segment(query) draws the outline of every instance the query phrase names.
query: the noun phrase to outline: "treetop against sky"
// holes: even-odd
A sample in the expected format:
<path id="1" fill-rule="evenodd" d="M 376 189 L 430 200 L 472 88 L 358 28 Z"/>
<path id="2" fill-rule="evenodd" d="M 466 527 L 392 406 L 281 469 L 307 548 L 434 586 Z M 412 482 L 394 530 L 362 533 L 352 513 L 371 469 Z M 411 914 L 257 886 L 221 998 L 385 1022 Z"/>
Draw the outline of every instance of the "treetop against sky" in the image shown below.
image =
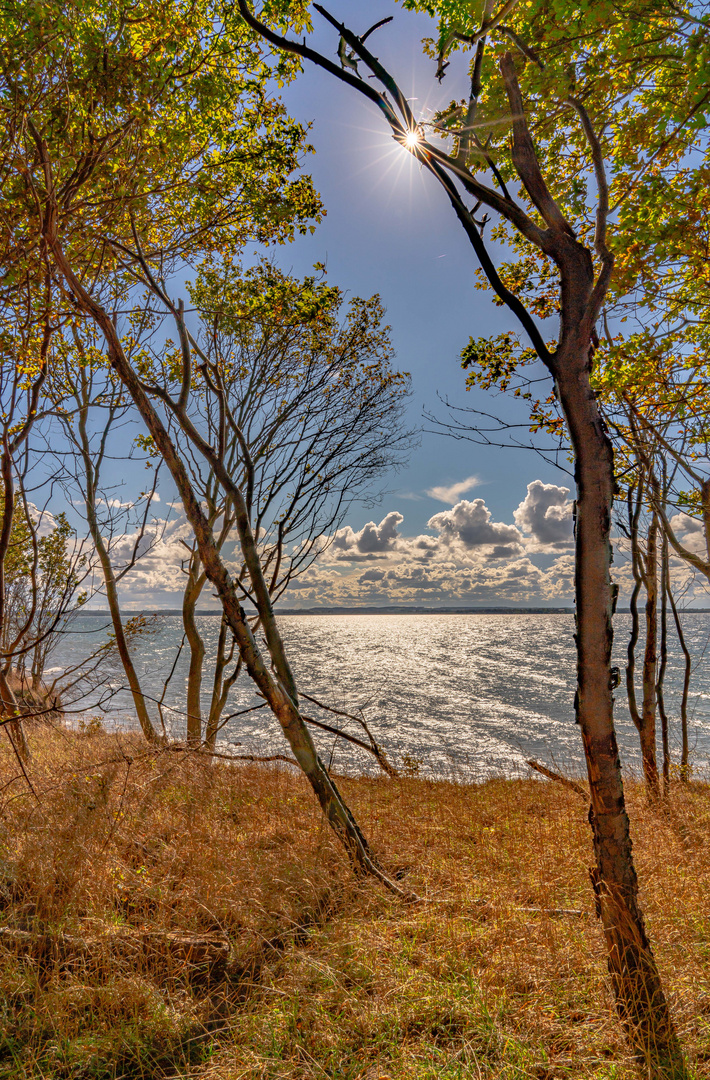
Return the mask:
<path id="1" fill-rule="evenodd" d="M 391 326 L 397 366 L 412 373 L 411 423 L 418 425 L 424 408 L 446 419 L 445 399 L 460 407 L 473 405 L 517 424 L 527 417 L 520 404 L 466 387 L 458 356 L 468 341 L 511 331 L 511 319 L 480 286 L 462 230 L 413 156 L 393 141 L 375 106 L 312 65 L 279 90 L 287 110 L 265 103 L 249 73 L 258 71 L 262 58 L 246 37 L 240 48 L 253 49 L 239 72 L 245 103 L 232 119 L 218 75 L 220 64 L 236 62 L 221 43 L 197 92 L 205 97 L 204 120 L 191 129 L 195 147 L 188 166 L 205 178 L 189 206 L 180 192 L 145 203 L 140 221 L 118 220 L 116 227 L 129 243 L 134 225 L 178 260 L 192 241 L 190 229 L 174 231 L 174 221 L 212 219 L 241 244 L 247 264 L 263 252 L 275 199 L 286 199 L 295 240 L 272 255 L 280 266 L 306 275 L 317 261 L 327 264 L 330 281 L 351 295 L 380 295 Z M 574 80 L 599 115 L 611 116 L 604 149 L 612 158 L 612 197 L 618 201 L 610 232 L 635 242 L 618 246 L 619 284 L 609 314 L 613 335 L 628 336 L 619 320 L 630 315 L 629 298 L 642 301 L 642 317 L 672 277 L 676 296 L 689 287 L 679 256 L 698 247 L 687 216 L 673 216 L 667 193 L 688 207 L 706 147 L 702 79 L 705 33 L 675 19 L 663 5 L 633 4 L 619 14 L 605 4 L 579 10 L 589 33 L 571 46 L 565 26 L 549 41 L 550 5 L 519 4 L 507 22 L 537 48 L 536 18 L 546 33 L 544 65 L 521 61 L 524 92 L 547 104 L 537 127 L 544 162 L 560 180 L 555 193 L 586 233 L 594 228 L 593 177 L 573 114 L 553 104 L 561 79 Z M 571 477 L 531 451 L 452 441 L 427 424 L 409 465 L 391 478 L 379 509 L 352 507 L 332 546 L 295 591 L 307 602 L 550 600 L 571 597 Z M 373 36 L 379 58 L 398 78 L 418 117 L 434 122 L 465 92 L 470 55 L 454 49 L 442 80 L 436 81 L 437 49 L 457 29 L 467 33 L 468 5 L 398 4 L 369 0 L 357 5 L 333 3 L 334 17 L 357 22 L 357 33 L 389 15 L 394 19 Z M 254 154 L 276 134 L 284 148 L 248 181 L 246 194 L 253 203 L 260 185 L 271 185 L 261 214 L 243 221 L 219 201 L 218 189 L 243 162 L 227 155 L 205 174 L 199 139 L 218 138 L 243 147 L 246 131 Z M 169 601 L 185 528 L 176 509 L 154 551 L 126 581 L 126 598 L 137 604 Z M 556 333 L 546 266 L 523 255 L 506 229 L 497 230 L 491 248 L 503 274 L 531 303 L 548 338 Z M 482 120 L 510 183 L 505 106 L 494 77 L 498 40 L 488 54 Z M 168 108 L 153 131 L 147 97 L 144 132 L 156 154 L 114 178 L 114 184 L 142 183 L 170 152 L 163 137 L 179 138 Z M 278 169 L 293 168 L 309 122 L 308 139 L 317 152 L 301 159 L 327 214 L 312 234 L 301 226 L 319 212 L 310 187 L 294 172 L 287 188 L 278 189 Z M 107 476 L 117 499 L 131 503 L 144 483 L 140 472 L 116 462 Z M 166 40 L 184 34 L 181 55 L 198 48 L 199 26 L 175 25 L 179 6 L 160 8 Z M 337 34 L 314 12 L 310 44 L 336 59 Z M 703 540 L 695 521 L 679 516 L 677 524 L 689 547 Z M 665 97 L 654 75 L 670 40 L 677 60 L 663 68 Z M 143 73 L 146 88 L 165 58 L 153 52 Z M 76 54 L 92 48 L 90 18 Z M 163 509 L 174 498 L 168 482 L 160 487 Z M 644 201 L 627 194 L 645 182 Z M 660 30 L 655 38 L 647 33 L 651 16 Z M 169 280 L 177 295 L 181 287 L 179 275 Z M 428 56 L 422 51 L 422 38 L 432 39 Z M 634 96 L 644 95 L 642 112 L 633 104 Z M 646 64 L 634 65 L 645 46 Z M 442 11 L 440 27 L 428 16 Z M 92 194 L 109 202 L 104 188 Z M 594 36 L 611 23 L 612 33 Z"/>

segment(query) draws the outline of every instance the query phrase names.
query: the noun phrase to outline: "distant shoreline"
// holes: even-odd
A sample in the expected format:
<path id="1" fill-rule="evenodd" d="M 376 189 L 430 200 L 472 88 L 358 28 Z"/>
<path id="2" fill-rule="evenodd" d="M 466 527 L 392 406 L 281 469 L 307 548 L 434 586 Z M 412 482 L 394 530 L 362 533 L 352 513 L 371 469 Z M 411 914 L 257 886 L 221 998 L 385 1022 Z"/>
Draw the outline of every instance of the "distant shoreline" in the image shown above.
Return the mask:
<path id="1" fill-rule="evenodd" d="M 443 614 L 462 615 L 510 615 L 529 614 L 533 615 L 552 614 L 574 615 L 574 607 L 477 607 L 473 608 L 457 607 L 419 607 L 373 606 L 365 607 L 285 608 L 276 610 L 277 615 L 435 615 Z M 145 616 L 182 616 L 182 608 L 168 608 L 166 609 L 140 609 L 123 611 L 124 617 Z M 110 618 L 108 610 L 93 610 L 77 609 L 73 614 L 95 617 Z M 221 616 L 221 609 L 204 609 L 196 611 L 196 616 Z M 686 608 L 683 613 L 710 613 L 710 608 Z M 618 608 L 616 614 L 629 614 L 629 608 Z"/>

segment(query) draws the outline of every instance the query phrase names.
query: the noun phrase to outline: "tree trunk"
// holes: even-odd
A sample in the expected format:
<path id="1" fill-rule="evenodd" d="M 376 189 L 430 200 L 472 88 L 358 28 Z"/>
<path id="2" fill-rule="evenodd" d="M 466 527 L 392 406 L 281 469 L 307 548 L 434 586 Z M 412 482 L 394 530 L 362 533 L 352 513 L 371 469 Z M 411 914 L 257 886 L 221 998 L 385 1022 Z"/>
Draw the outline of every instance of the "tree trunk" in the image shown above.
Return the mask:
<path id="1" fill-rule="evenodd" d="M 150 744 L 158 744 L 161 740 L 152 723 L 134 664 L 130 652 L 122 621 L 116 576 L 109 552 L 103 538 L 96 511 L 97 475 L 92 462 L 89 436 L 87 430 L 88 404 L 88 393 L 83 382 L 78 413 L 78 448 L 84 471 L 84 490 L 87 522 L 90 535 L 98 556 L 104 581 L 108 606 L 114 632 L 116 646 L 133 700 L 135 711 L 144 736 Z"/>
<path id="2" fill-rule="evenodd" d="M 687 784 L 689 777 L 689 746 L 687 709 L 691 674 L 691 657 L 686 643 L 681 621 L 671 586 L 670 579 L 669 564 L 666 568 L 666 583 L 668 595 L 679 641 L 685 660 L 683 689 L 682 693 L 680 710 L 681 722 L 681 746 L 680 781 Z"/>
<path id="3" fill-rule="evenodd" d="M 116 646 L 129 686 L 137 716 L 144 736 L 149 743 L 158 744 L 161 740 L 152 723 L 141 688 L 140 681 L 133 662 L 122 622 L 119 597 L 113 565 L 100 532 L 91 495 L 87 493 L 86 508 L 90 534 L 98 555 L 104 579 L 107 600 L 114 633 Z"/>
<path id="4" fill-rule="evenodd" d="M 643 689 L 643 699 L 640 736 L 644 776 L 648 798 L 654 802 L 660 800 L 660 786 L 657 762 L 656 733 L 656 697 L 658 621 L 657 608 L 657 559 L 658 519 L 655 511 L 652 515 L 648 531 L 644 578 L 646 589 L 645 618 L 646 635 L 642 681 Z"/>
<path id="5" fill-rule="evenodd" d="M 231 688 L 237 680 L 241 671 L 242 663 L 241 656 L 237 661 L 230 675 L 225 678 L 224 673 L 227 666 L 232 662 L 234 650 L 233 642 L 228 650 L 227 645 L 227 625 L 223 618 L 220 627 L 216 654 L 210 707 L 205 736 L 205 745 L 208 750 L 214 751 L 222 715 L 226 705 Z"/>
<path id="6" fill-rule="evenodd" d="M 204 585 L 205 579 L 197 554 L 193 552 L 188 573 L 188 581 L 184 591 L 182 608 L 183 626 L 190 650 L 190 658 L 187 687 L 187 745 L 195 747 L 201 745 L 202 733 L 201 691 L 203 665 L 205 653 L 205 646 L 197 627 L 195 615 L 196 606 Z"/>
<path id="7" fill-rule="evenodd" d="M 667 639 L 668 629 L 667 622 L 668 590 L 667 585 L 669 552 L 667 536 L 664 531 L 662 538 L 661 557 L 661 622 L 660 645 L 660 663 L 656 691 L 661 728 L 663 759 L 663 798 L 668 799 L 670 792 L 670 763 L 669 730 L 668 718 L 665 706 L 664 690 L 665 674 L 667 666 Z"/>
<path id="8" fill-rule="evenodd" d="M 68 263 L 55 236 L 51 236 L 49 242 L 62 275 L 84 310 L 96 323 L 104 336 L 111 365 L 128 391 L 173 479 L 195 539 L 204 572 L 216 591 L 227 623 L 234 636 L 247 671 L 267 702 L 278 721 L 300 767 L 307 777 L 332 828 L 345 847 L 356 869 L 371 874 L 398 896 L 410 896 L 385 875 L 373 861 L 366 840 L 319 756 L 309 732 L 296 704 L 278 677 L 274 677 L 264 661 L 237 596 L 236 588 L 218 549 L 212 530 L 192 487 L 185 467 L 163 423 L 126 356 L 110 316 L 86 291 Z"/>
<path id="9" fill-rule="evenodd" d="M 0 464 L 0 474 L 2 478 L 2 517 L 0 521 L 0 641 L 7 650 L 6 633 L 6 593 L 5 560 L 10 544 L 13 518 L 15 506 L 12 463 L 12 457 L 8 449 L 6 432 Z M 7 674 L 13 659 L 12 655 L 4 655 L 0 670 L 0 715 L 8 720 L 8 734 L 16 754 L 24 761 L 29 761 L 31 756 L 30 751 L 19 716 L 19 710 L 16 697 L 8 681 Z M 33 589 L 33 605 L 37 592 Z"/>
<path id="10" fill-rule="evenodd" d="M 639 636 L 639 624 L 638 601 L 642 583 L 638 537 L 638 525 L 643 502 L 644 482 L 642 474 L 638 482 L 635 503 L 632 510 L 631 493 L 629 493 L 629 530 L 631 550 L 631 563 L 634 580 L 634 587 L 630 596 L 629 607 L 631 618 L 631 628 L 627 651 L 627 662 L 625 671 L 628 705 L 630 714 L 637 731 L 641 731 L 642 722 L 637 703 L 635 683 L 636 649 Z"/>
<path id="11" fill-rule="evenodd" d="M 702 482 L 700 486 L 701 499 L 703 523 L 703 528 L 705 536 L 707 557 L 710 562 L 710 479 Z"/>
<path id="12" fill-rule="evenodd" d="M 8 735 L 12 742 L 16 753 L 26 763 L 31 760 L 31 753 L 20 717 L 20 711 L 16 697 L 10 685 L 5 671 L 0 668 L 0 715 L 8 720 L 7 725 Z"/>
<path id="13" fill-rule="evenodd" d="M 648 1077 L 679 1080 L 688 1076 L 638 904 L 638 890 L 614 724 L 611 680 L 612 608 L 610 529 L 614 486 L 613 453 L 589 380 L 589 337 L 570 333 L 554 357 L 557 388 L 574 448 L 577 489 L 576 516 L 576 610 L 578 667 L 577 719 L 581 727 L 591 795 L 590 821 L 597 864 L 591 873 L 608 950 L 608 964 L 620 1017 Z"/>

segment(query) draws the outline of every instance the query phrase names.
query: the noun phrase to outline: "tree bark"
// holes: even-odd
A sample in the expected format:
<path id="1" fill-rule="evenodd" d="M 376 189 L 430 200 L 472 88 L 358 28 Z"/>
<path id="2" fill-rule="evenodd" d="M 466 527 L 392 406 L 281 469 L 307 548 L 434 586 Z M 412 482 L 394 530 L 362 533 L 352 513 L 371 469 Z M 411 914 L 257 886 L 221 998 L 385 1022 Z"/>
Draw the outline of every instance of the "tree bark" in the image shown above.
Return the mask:
<path id="1" fill-rule="evenodd" d="M 658 518 L 654 511 L 648 530 L 644 577 L 646 591 L 645 618 L 646 634 L 642 680 L 643 690 L 643 698 L 640 735 L 644 776 L 648 796 L 651 801 L 659 801 L 661 793 L 657 763 L 656 730 L 656 680 L 657 676 L 658 598 L 657 566 Z"/>
<path id="2" fill-rule="evenodd" d="M 140 681 L 133 662 L 122 622 L 119 597 L 112 564 L 98 530 L 93 529 L 89 520 L 89 529 L 98 554 L 104 578 L 107 601 L 115 638 L 116 647 L 128 682 L 134 705 L 143 735 L 150 744 L 159 744 L 161 740 L 152 723 L 141 688 Z"/>
<path id="3" fill-rule="evenodd" d="M 629 531 L 631 550 L 631 563 L 634 580 L 634 587 L 630 595 L 629 606 L 631 618 L 631 628 L 627 651 L 627 662 L 625 672 L 628 705 L 630 714 L 637 731 L 641 731 L 641 716 L 638 709 L 635 684 L 636 652 L 639 635 L 638 599 L 642 585 L 642 576 L 640 568 L 640 557 L 638 537 L 638 529 L 643 500 L 644 484 L 643 475 L 641 475 L 638 482 L 635 501 L 632 508 L 631 493 L 629 493 Z"/>
<path id="4" fill-rule="evenodd" d="M 611 680 L 612 608 L 610 525 L 615 486 L 612 450 L 589 379 L 589 336 L 574 334 L 574 304 L 570 301 L 567 309 L 568 339 L 563 338 L 555 358 L 556 385 L 574 449 L 577 487 L 575 553 L 578 674 L 577 717 L 582 732 L 591 796 L 590 818 L 596 862 L 591 874 L 607 946 L 609 968 L 620 1018 L 648 1076 L 662 1080 L 685 1078 L 687 1073 L 638 902 L 638 889 L 614 723 Z M 588 291 L 583 265 L 562 271 L 569 291 L 584 296 Z"/>
<path id="5" fill-rule="evenodd" d="M 0 716 L 6 718 L 7 722 L 8 735 L 12 742 L 15 751 L 25 764 L 31 760 L 31 753 L 22 724 L 20 711 L 16 697 L 9 683 L 6 672 L 0 667 Z"/>
<path id="6" fill-rule="evenodd" d="M 710 479 L 705 479 L 700 485 L 703 524 L 703 528 L 705 536 L 707 557 L 710 563 Z"/>
<path id="7" fill-rule="evenodd" d="M 213 682 L 210 706 L 205 735 L 205 746 L 212 753 L 215 749 L 217 736 L 220 726 L 221 717 L 226 705 L 231 688 L 237 680 L 241 671 L 242 663 L 241 656 L 237 661 L 231 673 L 225 678 L 224 673 L 228 664 L 232 662 L 234 649 L 232 644 L 231 648 L 227 650 L 227 624 L 223 618 L 220 628 L 214 666 Z"/>
<path id="8" fill-rule="evenodd" d="M 205 579 L 197 554 L 193 553 L 188 571 L 188 579 L 183 596 L 182 614 L 184 630 L 190 650 L 190 657 L 187 686 L 186 702 L 187 714 L 187 746 L 199 746 L 202 740 L 201 686 L 205 647 L 197 626 L 195 615 L 196 605 L 201 594 Z"/>
<path id="9" fill-rule="evenodd" d="M 373 875 L 391 891 L 402 897 L 410 897 L 374 863 L 363 834 L 316 751 L 315 745 L 295 702 L 278 677 L 273 675 L 264 661 L 237 596 L 235 585 L 219 552 L 212 530 L 192 487 L 185 467 L 163 423 L 126 356 L 110 316 L 84 288 L 66 259 L 56 236 L 50 234 L 49 242 L 62 275 L 84 311 L 95 321 L 105 338 L 110 363 L 131 397 L 173 479 L 194 535 L 204 572 L 216 591 L 228 625 L 237 642 L 245 667 L 276 717 L 300 767 L 307 777 L 330 825 L 345 847 L 356 869 Z"/>
<path id="10" fill-rule="evenodd" d="M 691 672 L 691 657 L 686 643 L 681 621 L 671 586 L 669 565 L 666 564 L 666 585 L 677 634 L 685 662 L 684 671 L 684 678 L 680 709 L 681 727 L 681 746 L 680 777 L 681 782 L 687 783 L 689 779 L 689 743 L 687 710 Z"/>
<path id="11" fill-rule="evenodd" d="M 9 548 L 15 507 L 12 460 L 5 431 L 0 466 L 0 474 L 2 478 L 2 518 L 0 522 L 0 641 L 5 638 L 6 596 L 5 559 Z M 9 655 L 4 657 L 0 666 L 0 715 L 8 719 L 8 734 L 16 754 L 26 763 L 30 760 L 31 754 L 21 721 L 17 700 L 7 678 L 13 657 Z M 37 591 L 33 590 L 33 605 Z"/>
<path id="12" fill-rule="evenodd" d="M 669 728 L 668 717 L 665 706 L 664 689 L 665 676 L 667 665 L 667 649 L 668 631 L 667 618 L 668 596 L 668 571 L 669 549 L 667 536 L 664 531 L 662 538 L 661 555 L 661 608 L 660 661 L 656 691 L 661 728 L 663 760 L 663 798 L 668 799 L 670 792 L 670 765 Z"/>

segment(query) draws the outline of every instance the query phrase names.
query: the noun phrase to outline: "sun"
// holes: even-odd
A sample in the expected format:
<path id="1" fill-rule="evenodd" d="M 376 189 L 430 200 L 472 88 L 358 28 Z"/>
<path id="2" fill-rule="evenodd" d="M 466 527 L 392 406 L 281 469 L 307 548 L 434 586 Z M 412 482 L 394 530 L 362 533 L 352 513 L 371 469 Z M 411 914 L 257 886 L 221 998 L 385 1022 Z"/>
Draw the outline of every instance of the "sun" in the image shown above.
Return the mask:
<path id="1" fill-rule="evenodd" d="M 421 142 L 421 137 L 419 131 L 416 129 L 410 129 L 406 134 L 404 138 L 404 144 L 407 149 L 412 150 L 416 149 Z"/>

